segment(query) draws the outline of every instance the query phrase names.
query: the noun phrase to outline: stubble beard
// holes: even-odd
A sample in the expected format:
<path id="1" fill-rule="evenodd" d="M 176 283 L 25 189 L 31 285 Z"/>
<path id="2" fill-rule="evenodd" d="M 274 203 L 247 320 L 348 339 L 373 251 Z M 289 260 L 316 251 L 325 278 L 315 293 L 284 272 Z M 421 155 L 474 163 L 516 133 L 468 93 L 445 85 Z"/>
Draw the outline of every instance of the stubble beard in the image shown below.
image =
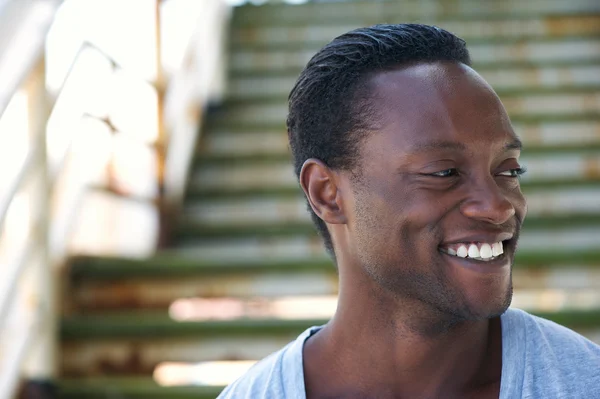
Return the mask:
<path id="1" fill-rule="evenodd" d="M 410 321 L 406 327 L 419 333 L 428 335 L 437 334 L 452 330 L 457 325 L 470 321 L 476 321 L 498 317 L 506 311 L 512 302 L 513 289 L 512 280 L 513 258 L 510 267 L 508 283 L 505 291 L 483 306 L 473 306 L 459 289 L 450 285 L 448 276 L 444 272 L 445 266 L 441 260 L 430 259 L 431 267 L 423 269 L 431 271 L 427 273 L 415 269 L 414 265 L 419 263 L 418 254 L 411 246 L 416 246 L 409 227 L 405 225 L 400 233 L 398 242 L 391 244 L 394 248 L 382 248 L 377 242 L 373 242 L 373 237 L 399 237 L 391 225 L 388 230 L 381 227 L 386 225 L 371 212 L 368 200 L 363 197 L 364 193 L 358 193 L 357 198 L 356 217 L 359 229 L 356 233 L 356 255 L 364 272 L 375 284 L 373 293 L 392 318 L 395 311 L 400 310 L 404 315 L 404 319 Z M 398 259 L 388 259 L 380 255 L 387 252 L 402 257 Z M 440 241 L 440 237 L 429 237 L 435 242 Z M 390 307 L 391 302 L 396 308 Z"/>
<path id="2" fill-rule="evenodd" d="M 385 307 L 391 318 L 394 312 L 401 312 L 406 323 L 406 327 L 414 333 L 430 336 L 450 331 L 456 326 L 471 321 L 478 321 L 498 317 L 506 311 L 512 302 L 513 289 L 512 280 L 512 263 L 506 289 L 501 293 L 484 304 L 474 304 L 469 302 L 465 294 L 457 287 L 451 287 L 449 278 L 444 272 L 444 263 L 433 260 L 429 273 L 422 272 L 412 267 L 418 261 L 414 252 L 408 253 L 409 245 L 391 252 L 407 254 L 404 258 L 396 262 L 378 257 L 378 251 L 368 248 L 368 242 L 362 242 L 358 247 L 360 260 L 363 270 L 375 287 L 372 294 L 376 296 L 380 305 Z M 361 252 L 361 247 L 366 249 Z"/>

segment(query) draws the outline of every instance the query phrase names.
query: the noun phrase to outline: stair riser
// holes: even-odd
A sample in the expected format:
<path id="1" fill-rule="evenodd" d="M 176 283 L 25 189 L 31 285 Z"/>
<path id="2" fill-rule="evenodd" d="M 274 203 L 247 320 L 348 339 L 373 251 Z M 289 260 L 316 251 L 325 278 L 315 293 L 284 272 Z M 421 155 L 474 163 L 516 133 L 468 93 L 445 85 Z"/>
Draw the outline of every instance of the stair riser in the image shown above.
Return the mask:
<path id="1" fill-rule="evenodd" d="M 193 191 L 212 190 L 221 189 L 226 190 L 232 187 L 237 189 L 250 188 L 256 188 L 299 187 L 292 165 L 288 162 L 270 164 L 251 164 L 245 165 L 201 167 L 193 172 L 190 188 Z M 521 160 L 522 164 L 527 166 L 528 171 L 522 178 L 523 184 L 568 179 L 583 181 L 587 180 L 594 181 L 600 178 L 600 154 L 568 154 L 522 156 Z"/>
<path id="2" fill-rule="evenodd" d="M 529 41 L 520 43 L 487 45 L 476 43 L 468 46 L 472 59 L 476 64 L 500 62 L 516 62 L 531 61 L 535 62 L 579 59 L 583 61 L 596 59 L 600 53 L 600 39 L 569 39 L 552 42 L 548 41 L 539 42 Z M 232 54 L 230 60 L 230 69 L 235 72 L 260 70 L 266 73 L 286 69 L 302 69 L 319 48 L 290 51 L 279 50 L 275 51 L 245 50 L 239 50 Z"/>
<path id="3" fill-rule="evenodd" d="M 182 256 L 199 258 L 208 261 L 237 261 L 244 260 L 253 261 L 282 259 L 289 260 L 308 260 L 315 257 L 326 257 L 326 252 L 318 237 L 299 236 L 286 238 L 250 238 L 224 241 L 194 240 L 190 239 L 178 245 L 178 251 Z M 524 226 L 519 243 L 520 251 L 549 253 L 573 250 L 581 251 L 594 250 L 600 247 L 600 226 L 593 227 L 542 229 L 530 229 Z"/>
<path id="4" fill-rule="evenodd" d="M 592 65 L 588 66 L 574 66 L 527 68 L 492 70 L 484 70 L 480 72 L 484 79 L 497 90 L 560 87 L 571 86 L 600 85 L 600 65 Z M 287 103 L 287 98 L 298 77 L 296 74 L 291 76 L 275 77 L 266 76 L 262 78 L 254 77 L 240 77 L 232 79 L 228 86 L 228 93 L 232 98 L 241 99 L 253 99 L 263 97 L 281 97 L 283 103 Z"/>
<path id="5" fill-rule="evenodd" d="M 233 132 L 225 130 L 211 132 L 203 137 L 203 142 L 200 148 L 200 157 L 204 154 L 220 156 L 276 155 L 281 156 L 289 154 L 289 143 L 285 129 L 272 131 L 242 132 Z M 513 127 L 525 145 L 525 154 L 529 146 L 561 146 L 566 147 L 571 146 L 600 145 L 600 122 L 574 122 L 554 123 L 550 122 L 528 125 L 514 123 Z"/>
<path id="6" fill-rule="evenodd" d="M 88 340 L 81 342 L 64 342 L 61 347 L 62 353 L 61 374 L 65 377 L 75 377 L 145 375 L 151 375 L 158 364 L 165 362 L 185 362 L 196 363 L 204 361 L 231 360 L 258 360 L 279 349 L 295 338 L 303 329 L 289 333 L 244 337 L 243 334 L 235 338 L 217 336 L 184 338 L 173 336 L 169 336 L 163 339 L 134 339 Z"/>
<path id="7" fill-rule="evenodd" d="M 203 137 L 200 149 L 201 154 L 232 156 L 257 155 L 280 155 L 289 153 L 288 149 L 289 143 L 287 134 L 283 131 L 274 132 L 258 132 L 254 133 L 250 132 L 246 133 L 212 132 Z M 600 123 L 598 126 L 598 141 L 600 141 Z"/>
<path id="8" fill-rule="evenodd" d="M 296 198 L 240 200 L 203 201 L 197 205 L 188 207 L 185 214 L 185 225 L 192 225 L 196 224 L 208 226 L 241 225 L 257 224 L 258 225 L 295 222 L 302 222 L 311 223 L 305 199 L 300 193 Z M 572 215 L 580 213 L 600 213 L 600 183 L 599 187 L 546 190 L 529 190 L 526 194 L 528 205 L 528 218 L 567 214 Z"/>
<path id="9" fill-rule="evenodd" d="M 308 20 L 312 23 L 317 21 L 330 23 L 342 21 L 355 20 L 382 22 L 404 21 L 418 19 L 438 19 L 446 17 L 456 17 L 466 20 L 471 20 L 475 17 L 501 18 L 517 18 L 525 16 L 533 17 L 541 14 L 574 13 L 587 13 L 600 12 L 600 5 L 593 0 L 580 0 L 568 2 L 560 0 L 539 0 L 523 2 L 518 0 L 477 2 L 476 0 L 419 2 L 414 0 L 401 2 L 389 0 L 389 1 L 341 3 L 319 3 L 294 6 L 245 7 L 238 9 L 234 16 L 234 26 L 260 26 L 264 24 L 271 24 L 275 21 L 284 21 L 288 24 L 306 24 Z"/>
<path id="10" fill-rule="evenodd" d="M 523 94 L 516 96 L 501 96 L 501 100 L 510 116 L 516 118 L 534 115 L 571 114 L 580 114 L 597 112 L 600 108 L 600 91 L 595 93 L 567 94 L 553 94 L 533 95 Z M 248 104 L 232 106 L 212 118 L 211 123 L 225 123 L 229 121 L 234 121 L 239 124 L 251 126 L 270 124 L 275 125 L 284 125 L 288 114 L 288 105 L 283 97 L 280 102 L 259 104 L 255 101 Z"/>
<path id="11" fill-rule="evenodd" d="M 331 295 L 337 293 L 338 280 L 334 266 L 331 265 L 319 272 L 286 271 L 276 272 L 232 273 L 207 275 L 200 272 L 193 276 L 160 279 L 154 278 L 145 278 L 101 281 L 87 280 L 79 283 L 70 290 L 70 301 L 76 306 L 71 309 L 72 313 L 87 314 L 109 310 L 146 309 L 167 310 L 174 301 L 180 298 L 220 298 L 224 297 L 247 298 L 270 298 L 300 295 L 304 296 L 321 295 Z M 600 278 L 598 278 L 598 286 L 600 289 Z M 592 284 L 593 279 L 587 282 Z"/>
<path id="12" fill-rule="evenodd" d="M 196 363 L 204 361 L 223 360 L 259 360 L 278 350 L 294 339 L 301 333 L 302 329 L 292 333 L 254 336 L 234 338 L 220 337 L 184 339 L 175 337 L 168 337 L 168 339 L 143 339 L 134 341 L 114 339 L 101 341 L 92 340 L 81 343 L 63 343 L 62 348 L 63 352 L 61 370 L 63 377 L 88 377 L 104 375 L 151 375 L 157 365 L 164 362 L 185 362 Z M 600 343 L 600 329 L 578 329 L 577 331 L 593 340 Z"/>
<path id="13" fill-rule="evenodd" d="M 167 311 L 173 302 L 181 298 L 240 298 L 244 300 L 260 297 L 264 299 L 294 296 L 325 296 L 337 294 L 338 280 L 334 267 L 332 266 L 320 272 L 293 272 L 242 274 L 231 274 L 219 276 L 194 276 L 185 278 L 120 280 L 98 281 L 83 281 L 70 291 L 70 300 L 78 307 L 71 309 L 72 314 L 89 314 L 114 311 L 121 312 L 129 310 L 158 310 Z M 574 297 L 582 290 L 593 290 L 600 293 L 600 265 L 593 267 L 586 267 L 574 264 L 566 264 L 543 270 L 532 270 L 517 266 L 513 273 L 516 302 L 525 303 L 527 308 L 543 306 L 548 297 L 549 290 L 556 294 Z M 546 290 L 532 299 L 531 290 Z M 572 306 L 578 306 L 571 301 Z"/>
<path id="14" fill-rule="evenodd" d="M 427 19 L 427 23 L 436 25 L 456 34 L 467 41 L 503 38 L 517 38 L 525 36 L 537 36 L 550 37 L 574 35 L 586 35 L 600 33 L 600 15 L 566 15 L 562 16 L 535 17 L 525 19 L 477 20 Z M 234 46 L 285 46 L 302 45 L 306 43 L 319 43 L 323 45 L 336 37 L 357 27 L 372 25 L 374 21 L 357 15 L 355 19 L 335 24 L 329 23 L 317 24 L 310 20 L 301 25 L 291 26 L 286 26 L 283 21 L 270 21 L 269 25 L 234 29 L 231 35 L 231 40 Z"/>

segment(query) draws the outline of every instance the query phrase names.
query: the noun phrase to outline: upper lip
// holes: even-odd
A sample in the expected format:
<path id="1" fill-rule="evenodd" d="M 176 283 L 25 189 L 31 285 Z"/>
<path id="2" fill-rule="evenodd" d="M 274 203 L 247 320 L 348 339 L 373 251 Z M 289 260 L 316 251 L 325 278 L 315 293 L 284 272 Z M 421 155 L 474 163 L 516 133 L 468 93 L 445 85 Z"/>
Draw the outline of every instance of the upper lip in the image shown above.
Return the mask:
<path id="1" fill-rule="evenodd" d="M 448 241 L 444 242 L 444 245 L 449 245 L 453 244 L 466 243 L 476 242 L 483 243 L 494 243 L 509 240 L 513 238 L 513 232 L 500 232 L 498 233 L 481 233 L 471 234 L 452 239 Z"/>

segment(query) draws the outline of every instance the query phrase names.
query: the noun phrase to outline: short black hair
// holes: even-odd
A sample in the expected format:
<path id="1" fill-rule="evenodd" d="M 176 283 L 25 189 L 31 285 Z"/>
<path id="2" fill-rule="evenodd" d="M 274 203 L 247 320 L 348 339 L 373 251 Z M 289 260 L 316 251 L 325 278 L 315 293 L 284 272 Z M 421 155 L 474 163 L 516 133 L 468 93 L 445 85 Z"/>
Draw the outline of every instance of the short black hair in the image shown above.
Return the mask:
<path id="1" fill-rule="evenodd" d="M 373 129 L 377 114 L 369 100 L 368 79 L 376 73 L 415 64 L 447 61 L 471 65 L 470 57 L 465 41 L 451 33 L 438 27 L 419 24 L 380 24 L 369 27 L 356 29 L 337 37 L 314 55 L 301 73 L 289 96 L 289 112 L 287 120 L 288 135 L 296 174 L 299 178 L 303 163 L 310 158 L 317 158 L 332 169 L 353 171 L 359 158 L 359 146 L 369 129 Z M 335 258 L 333 244 L 325 223 L 309 208 L 312 219 L 324 240 L 327 251 Z"/>

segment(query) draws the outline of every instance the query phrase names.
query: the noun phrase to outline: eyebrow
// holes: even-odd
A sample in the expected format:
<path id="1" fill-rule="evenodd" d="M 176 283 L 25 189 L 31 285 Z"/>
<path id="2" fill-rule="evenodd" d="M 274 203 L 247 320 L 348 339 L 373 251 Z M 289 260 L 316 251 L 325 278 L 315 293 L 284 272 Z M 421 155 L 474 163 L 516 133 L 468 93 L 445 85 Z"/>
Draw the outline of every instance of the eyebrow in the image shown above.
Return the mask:
<path id="1" fill-rule="evenodd" d="M 434 142 L 429 142 L 417 144 L 411 148 L 411 152 L 417 153 L 434 151 L 437 150 L 450 150 L 465 151 L 466 147 L 464 144 L 456 142 L 450 141 L 432 141 Z M 517 137 L 514 140 L 505 144 L 503 148 L 505 152 L 513 150 L 522 150 L 523 146 L 522 142 Z"/>
<path id="2" fill-rule="evenodd" d="M 411 152 L 417 153 L 424 152 L 428 152 L 436 150 L 452 150 L 465 151 L 466 147 L 464 144 L 456 142 L 448 141 L 431 141 L 433 142 L 420 143 L 415 145 L 411 147 Z"/>
<path id="3" fill-rule="evenodd" d="M 505 143 L 504 149 L 505 151 L 516 150 L 522 150 L 523 146 L 523 145 L 520 139 L 516 138 L 514 140 L 506 144 Z"/>

